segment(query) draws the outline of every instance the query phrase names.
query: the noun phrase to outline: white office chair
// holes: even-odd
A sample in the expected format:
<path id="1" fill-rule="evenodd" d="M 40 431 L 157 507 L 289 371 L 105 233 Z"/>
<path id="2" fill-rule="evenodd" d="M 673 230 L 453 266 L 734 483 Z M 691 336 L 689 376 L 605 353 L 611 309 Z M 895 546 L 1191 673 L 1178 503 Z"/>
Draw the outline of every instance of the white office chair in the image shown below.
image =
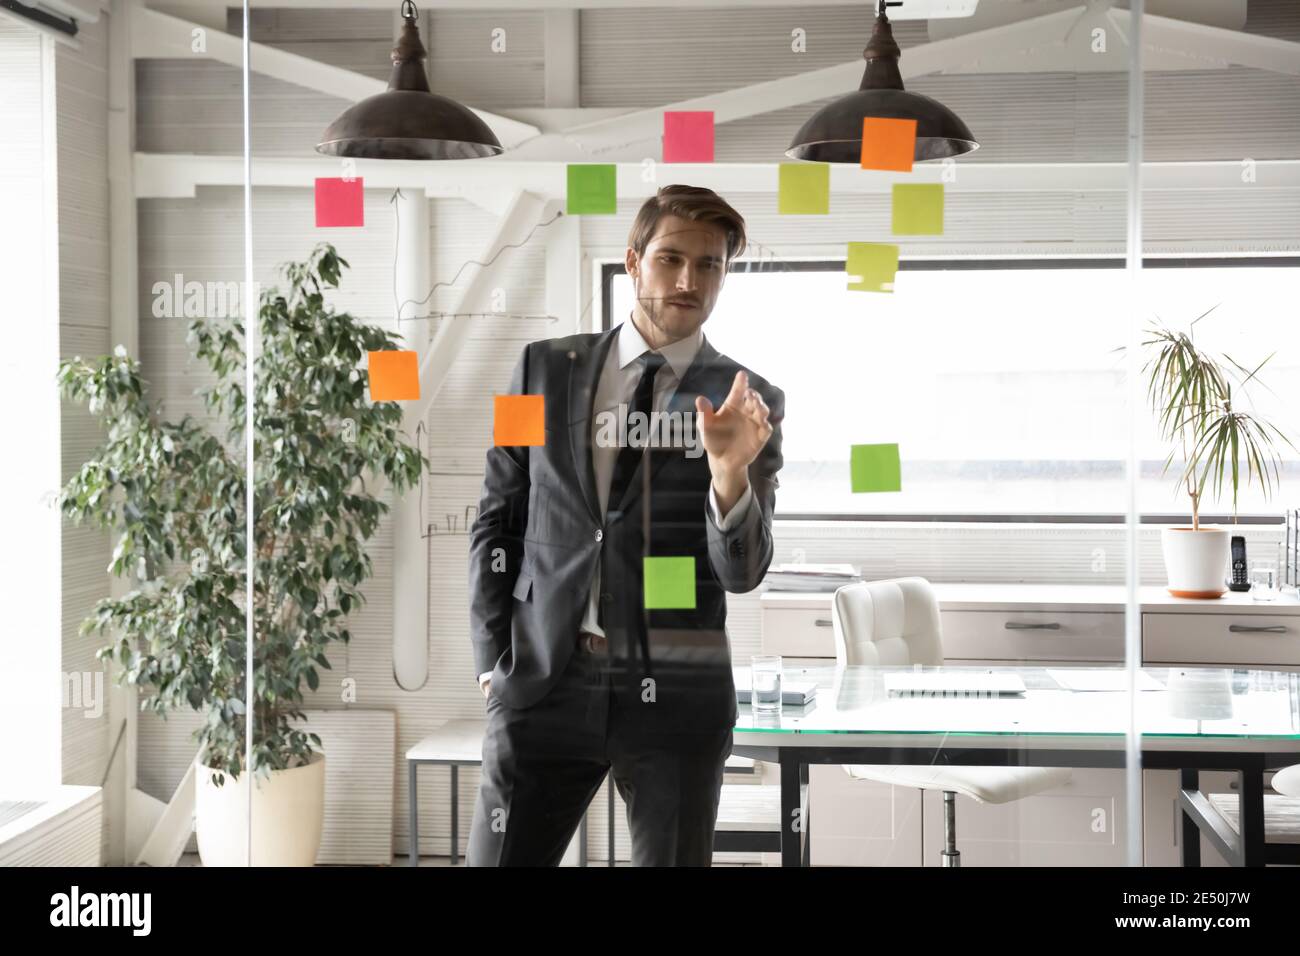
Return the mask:
<path id="1" fill-rule="evenodd" d="M 833 623 L 838 663 L 855 665 L 940 665 L 944 663 L 939 607 L 929 582 L 919 576 L 871 582 L 860 582 L 838 588 L 833 597 Z M 982 803 L 1002 804 L 1061 786 L 1072 778 L 1069 768 L 1045 768 L 844 764 L 845 771 L 853 778 L 944 792 L 944 845 L 942 866 L 960 867 L 960 855 L 955 844 L 955 796 L 960 792 Z"/>

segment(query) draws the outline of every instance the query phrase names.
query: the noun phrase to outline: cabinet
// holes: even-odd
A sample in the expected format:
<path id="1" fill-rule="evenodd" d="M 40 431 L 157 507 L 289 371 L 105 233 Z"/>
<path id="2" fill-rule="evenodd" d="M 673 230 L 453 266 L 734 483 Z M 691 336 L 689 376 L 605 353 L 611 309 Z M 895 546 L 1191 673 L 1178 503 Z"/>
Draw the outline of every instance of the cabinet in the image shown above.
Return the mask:
<path id="1" fill-rule="evenodd" d="M 1117 666 L 1124 661 L 1125 597 L 1122 587 L 1092 586 L 936 584 L 946 662 L 953 664 L 1015 664 L 1029 666 Z M 1126 864 L 1126 770 L 1075 769 L 1065 787 L 997 807 L 958 797 L 957 844 L 967 866 L 1105 866 Z M 1245 594 L 1230 593 L 1217 601 L 1177 600 L 1158 588 L 1141 589 L 1142 664 L 1157 667 L 1188 665 L 1300 671 L 1300 598 L 1288 594 L 1274 602 L 1254 602 Z M 942 840 L 942 795 L 850 778 L 838 764 L 810 767 L 811 852 L 814 865 L 938 866 Z M 767 592 L 760 597 L 763 653 L 784 656 L 787 669 L 824 664 L 835 657 L 830 594 Z M 1180 858 L 1176 771 L 1142 771 L 1142 820 L 1144 865 L 1178 865 Z M 1234 792 L 1235 774 L 1205 771 L 1200 776 L 1205 792 Z M 1202 838 L 1202 865 L 1225 865 L 1215 850 Z"/>

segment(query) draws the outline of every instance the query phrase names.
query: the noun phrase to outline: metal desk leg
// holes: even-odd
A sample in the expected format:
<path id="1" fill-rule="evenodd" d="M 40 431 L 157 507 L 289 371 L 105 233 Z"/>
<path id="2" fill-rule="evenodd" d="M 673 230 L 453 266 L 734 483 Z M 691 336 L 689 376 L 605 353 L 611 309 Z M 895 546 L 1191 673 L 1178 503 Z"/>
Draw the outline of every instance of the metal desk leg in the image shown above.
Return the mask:
<path id="1" fill-rule="evenodd" d="M 1238 772 L 1239 794 L 1239 845 L 1241 849 L 1241 865 L 1247 867 L 1264 867 L 1266 838 L 1264 814 L 1263 773 L 1262 765 Z"/>
<path id="2" fill-rule="evenodd" d="M 418 866 L 419 857 L 418 846 L 418 799 L 417 776 L 418 763 L 414 761 L 408 761 L 408 798 L 409 866 Z"/>
<path id="3" fill-rule="evenodd" d="M 1200 831 L 1195 821 L 1184 811 L 1181 811 L 1181 832 L 1182 840 L 1181 855 L 1183 867 L 1200 867 Z M 1194 792 L 1199 791 L 1199 771 L 1195 769 L 1181 769 L 1180 774 L 1180 784 L 1182 789 Z"/>
<path id="4" fill-rule="evenodd" d="M 450 823 L 451 845 L 451 865 L 456 866 L 458 861 L 458 765 L 453 762 L 450 766 L 451 773 L 450 782 L 451 791 L 450 810 L 451 816 Z"/>
<path id="5" fill-rule="evenodd" d="M 809 784 L 809 764 L 800 764 L 800 804 L 802 811 L 803 837 L 801 862 L 803 867 L 811 867 L 810 853 L 811 843 L 811 798 Z"/>
<path id="6" fill-rule="evenodd" d="M 608 867 L 615 867 L 615 803 L 614 799 L 615 789 L 612 768 L 608 776 Z"/>
<path id="7" fill-rule="evenodd" d="M 804 836 L 804 822 L 801 818 L 800 784 L 802 773 L 801 765 L 796 754 L 791 753 L 792 748 L 783 748 L 780 759 L 781 799 L 781 866 L 786 867 L 800 867 L 804 858 L 802 840 Z"/>

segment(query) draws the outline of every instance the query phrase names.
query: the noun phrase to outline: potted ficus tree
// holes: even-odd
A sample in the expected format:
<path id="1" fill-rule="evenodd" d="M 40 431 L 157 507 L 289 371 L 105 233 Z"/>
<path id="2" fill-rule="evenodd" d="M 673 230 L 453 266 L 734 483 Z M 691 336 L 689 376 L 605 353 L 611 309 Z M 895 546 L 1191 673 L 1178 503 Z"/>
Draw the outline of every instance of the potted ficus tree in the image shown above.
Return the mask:
<path id="1" fill-rule="evenodd" d="M 59 499 L 64 515 L 111 529 L 115 542 L 109 572 L 132 579 L 129 594 L 99 602 L 81 630 L 112 638 L 97 656 L 120 663 L 123 679 L 142 688 L 141 709 L 161 714 L 187 707 L 203 713 L 196 781 L 196 829 L 204 865 L 240 865 L 245 859 L 247 785 L 254 776 L 252 855 L 255 865 L 311 865 L 316 859 L 323 819 L 324 765 L 318 737 L 301 729 L 302 685 L 317 689 L 331 643 L 349 641 L 348 614 L 362 603 L 361 585 L 373 572 L 365 547 L 388 508 L 365 479 L 381 475 L 399 492 L 417 483 L 427 460 L 400 432 L 403 411 L 396 403 L 368 401 L 365 353 L 396 348 L 398 337 L 326 305 L 325 290 L 337 287 L 344 260 L 324 243 L 306 261 L 283 266 L 287 290 L 268 289 L 261 295 L 254 400 L 254 742 L 251 768 L 245 767 L 246 633 L 244 328 L 239 319 L 196 318 L 189 326 L 189 343 L 216 378 L 202 393 L 212 420 L 225 425 L 225 441 L 192 416 L 166 422 L 148 399 L 138 362 L 119 347 L 114 355 L 87 362 L 77 358 L 62 364 L 57 378 L 64 397 L 83 403 L 104 422 L 106 442 L 67 483 Z"/>
<path id="2" fill-rule="evenodd" d="M 1225 592 L 1231 533 L 1227 528 L 1202 526 L 1199 513 L 1212 477 L 1214 500 L 1220 500 L 1225 480 L 1231 488 L 1233 518 L 1236 522 L 1242 462 L 1244 458 L 1247 485 L 1258 478 L 1266 499 L 1281 476 L 1277 442 L 1296 448 L 1276 426 L 1242 409 L 1247 384 L 1259 384 L 1258 374 L 1272 354 L 1250 371 L 1225 354 L 1221 360 L 1197 347 L 1193 338 L 1195 324 L 1214 311 L 1213 307 L 1192 322 L 1188 333 L 1174 331 L 1161 324 L 1148 329 L 1149 338 L 1142 344 L 1154 353 L 1142 368 L 1148 379 L 1148 395 L 1159 422 L 1161 438 L 1173 443 L 1162 473 L 1166 473 L 1181 451 L 1183 466 L 1177 485 L 1190 497 L 1192 526 L 1162 528 L 1162 548 L 1171 595 L 1189 598 L 1218 598 Z M 1239 385 L 1234 397 L 1233 380 Z"/>

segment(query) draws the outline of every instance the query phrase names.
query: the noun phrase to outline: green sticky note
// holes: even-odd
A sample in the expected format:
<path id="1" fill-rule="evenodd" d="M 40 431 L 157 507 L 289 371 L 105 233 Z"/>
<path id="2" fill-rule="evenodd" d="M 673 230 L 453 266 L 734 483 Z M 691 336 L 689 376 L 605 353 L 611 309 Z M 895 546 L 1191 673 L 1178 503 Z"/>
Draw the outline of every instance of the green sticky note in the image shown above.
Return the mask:
<path id="1" fill-rule="evenodd" d="M 851 474 L 851 489 L 852 493 L 901 491 L 901 468 L 898 443 L 851 446 L 850 470 Z"/>
<path id="2" fill-rule="evenodd" d="M 894 183 L 892 197 L 892 233 L 898 235 L 941 235 L 943 231 L 944 207 L 944 184 Z"/>
<path id="3" fill-rule="evenodd" d="M 566 213 L 571 214 L 615 214 L 617 210 L 616 179 L 616 166 L 612 164 L 568 164 L 567 169 L 567 194 Z"/>
<path id="4" fill-rule="evenodd" d="M 696 605 L 695 559 L 690 556 L 672 557 L 643 557 L 644 605 L 646 609 L 694 609 Z"/>
<path id="5" fill-rule="evenodd" d="M 829 214 L 829 165 L 822 163 L 781 163 L 779 167 L 779 181 L 778 214 Z"/>
<path id="6" fill-rule="evenodd" d="M 847 290 L 893 293 L 899 257 L 898 245 L 858 242 L 849 242 L 846 257 L 846 273 L 849 279 Z"/>

